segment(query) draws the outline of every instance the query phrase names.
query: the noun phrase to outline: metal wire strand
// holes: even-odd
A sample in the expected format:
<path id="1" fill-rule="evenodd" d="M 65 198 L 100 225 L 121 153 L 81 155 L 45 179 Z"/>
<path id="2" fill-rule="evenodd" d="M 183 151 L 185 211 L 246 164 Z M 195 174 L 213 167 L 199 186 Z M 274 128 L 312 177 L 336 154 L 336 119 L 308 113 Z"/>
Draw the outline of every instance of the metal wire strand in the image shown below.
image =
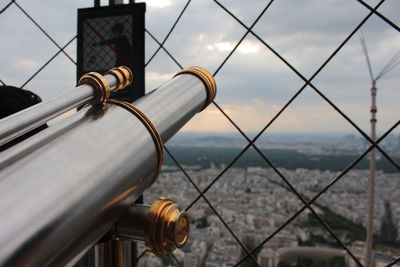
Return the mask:
<path id="1" fill-rule="evenodd" d="M 142 251 L 136 259 L 136 263 L 137 262 L 146 254 L 146 250 L 145 250 L 143 251 Z"/>
<path id="2" fill-rule="evenodd" d="M 241 38 L 235 46 L 230 52 L 228 55 L 219 66 L 214 73 L 213 76 L 216 76 L 217 74 L 224 65 L 229 59 L 239 46 L 242 42 L 247 36 L 251 31 L 252 29 L 258 22 L 268 9 L 270 7 L 274 0 L 271 0 L 262 11 L 254 21 L 250 27 L 250 28 L 245 27 L 247 31 L 246 32 Z M 219 2 L 215 1 L 221 8 L 222 6 Z"/>
<path id="3" fill-rule="evenodd" d="M 232 235 L 239 245 L 247 254 L 253 262 L 254 263 L 258 266 L 260 266 L 259 265 L 257 261 L 252 254 L 251 255 L 248 249 L 241 241 L 225 221 L 212 204 L 201 191 L 200 189 L 194 181 L 189 175 L 180 163 L 169 149 L 165 146 L 164 145 L 164 149 L 184 175 L 194 187 L 198 192 L 199 194 L 204 200 L 212 210 L 214 213 L 220 220 L 225 227 L 230 233 Z M 190 205 L 184 210 L 187 211 L 194 205 Z"/>
<path id="4" fill-rule="evenodd" d="M 337 241 L 349 254 L 359 265 L 360 263 L 356 257 L 352 253 L 341 241 L 332 230 L 312 208 L 311 206 L 307 205 L 307 202 L 303 198 L 294 188 L 288 181 L 266 157 L 254 144 L 254 139 L 252 143 L 237 125 L 227 116 L 226 116 L 231 123 L 238 129 L 256 150 L 264 159 L 278 174 L 285 182 L 291 189 L 300 199 L 304 203 L 306 203 L 306 205 L 317 218 L 321 223 L 331 234 Z M 362 25 L 369 17 L 367 16 L 362 23 L 361 22 L 358 26 L 335 51 L 322 66 L 317 71 L 306 83 L 298 92 L 296 96 L 303 90 L 308 83 L 310 83 L 311 79 L 317 75 L 327 63 L 352 36 Z M 246 33 L 235 47 L 225 59 L 221 65 L 216 71 L 215 74 L 219 73 L 218 72 L 233 53 L 238 46 L 251 30 L 251 29 L 260 18 L 263 12 L 252 25 L 249 29 L 248 27 Z M 211 187 L 225 171 L 229 169 L 232 164 L 230 164 L 208 187 L 204 190 L 200 196 L 193 201 L 189 208 L 196 202 L 197 202 L 199 198 L 204 196 L 204 191 Z M 233 16 L 233 14 L 222 5 L 219 2 L 215 1 L 216 3 Z M 250 146 L 247 146 L 235 159 L 237 160 L 244 152 Z M 337 106 L 330 102 L 335 109 L 341 113 L 342 113 L 337 107 Z M 317 90 L 314 85 L 314 90 L 318 91 L 323 98 L 326 97 L 320 93 L 318 89 Z M 223 114 L 226 113 L 214 102 Z M 302 76 L 301 78 L 305 79 L 296 69 L 292 67 L 296 72 Z M 348 119 L 351 123 L 358 127 L 355 123 Z M 291 67 L 291 65 L 287 62 L 285 63 Z M 380 4 L 384 3 L 382 0 Z M 294 101 L 294 98 L 290 99 Z M 273 2 L 271 0 L 270 4 Z M 376 8 L 380 5 L 378 4 Z M 328 101 L 330 100 L 326 98 Z M 244 25 L 243 23 L 240 24 Z M 288 106 L 289 104 L 285 105 Z M 391 159 L 390 157 L 387 158 Z M 239 21 L 239 20 L 235 17 Z"/>
<path id="5" fill-rule="evenodd" d="M 32 75 L 28 79 L 28 80 L 23 83 L 20 87 L 23 88 L 34 78 L 49 64 L 62 52 L 62 49 L 66 48 L 69 44 L 73 42 L 77 37 L 78 36 L 75 36 L 69 41 L 57 52 L 46 62 Z M 75 64 L 76 66 L 76 63 Z"/>
<path id="6" fill-rule="evenodd" d="M 280 115 L 289 105 L 303 90 L 308 85 L 312 88 L 331 106 L 337 111 L 366 139 L 372 144 L 373 140 L 355 123 L 331 101 L 314 86 L 311 82 L 329 62 L 339 51 L 352 37 L 362 26 L 368 19 L 372 14 L 372 13 L 365 17 L 364 19 L 352 32 L 338 47 L 316 72 L 312 75 L 310 79 L 306 79 L 300 72 L 259 36 L 250 29 L 239 19 L 223 5 L 216 0 L 213 1 L 217 4 L 230 15 L 245 28 L 256 38 L 265 46 L 287 66 L 301 78 L 305 83 L 289 101 L 273 118 L 263 129 L 260 133 L 255 139 L 258 139 L 258 136 L 263 134 L 263 133 Z M 377 147 L 380 151 L 386 158 L 387 154 L 379 147 Z M 374 8 L 376 9 L 382 4 L 383 4 L 385 0 L 383 0 Z M 400 165 L 396 163 L 393 164 L 400 170 Z M 233 123 L 236 129 L 238 128 L 230 119 L 229 120 Z M 388 157 L 389 161 L 394 162 L 393 160 Z M 226 114 L 223 112 L 224 116 Z"/>
<path id="7" fill-rule="evenodd" d="M 244 250 L 247 255 L 253 262 L 256 266 L 260 266 L 259 265 L 257 261 L 252 254 L 251 255 L 248 249 L 241 241 L 231 229 L 229 226 L 220 215 L 210 201 L 208 200 L 194 181 L 179 162 L 170 150 L 165 146 L 164 147 L 165 152 L 169 155 L 176 165 L 182 172 L 184 175 L 199 193 L 199 197 L 200 195 L 218 218 L 219 218 L 221 222 L 224 226 L 230 233 L 232 236 L 243 250 Z M 139 257 L 135 260 L 138 261 L 144 256 L 146 252 L 144 251 L 138 256 Z M 189 206 L 184 210 L 187 211 L 193 206 Z"/>
<path id="8" fill-rule="evenodd" d="M 398 26 L 390 20 L 375 9 L 373 8 L 362 0 L 357 0 L 359 3 L 371 11 L 380 18 L 396 30 L 400 32 L 400 30 L 399 26 Z"/>
<path id="9" fill-rule="evenodd" d="M 320 222 L 330 233 L 336 240 L 359 265 L 362 265 L 358 260 L 352 253 L 341 241 L 333 231 L 319 215 L 315 211 L 305 200 L 294 188 L 288 181 L 277 169 L 272 163 L 254 144 L 254 139 L 252 143 L 238 126 L 227 116 L 226 116 L 231 123 L 242 133 L 249 142 L 249 144 L 235 159 L 237 160 L 249 147 L 251 144 L 256 150 L 264 159 L 278 174 L 285 182 L 289 187 L 300 199 L 305 205 L 316 217 Z M 317 75 L 331 58 L 335 57 L 334 56 L 339 50 L 351 37 L 361 26 L 368 18 L 368 16 L 364 20 L 352 33 L 332 55 L 328 59 L 323 65 L 322 68 L 318 69 L 317 71 L 296 94 L 296 96 L 306 87 L 307 83 L 310 83 L 311 79 Z M 240 44 L 248 34 L 263 14 L 272 2 L 272 0 L 265 10 L 261 14 L 247 31 L 245 35 L 242 37 L 238 43 L 217 69 L 215 73 L 216 75 L 218 72 Z M 222 175 L 221 174 L 202 192 L 200 192 L 200 195 L 190 204 L 188 208 L 198 201 L 200 197 L 205 199 L 213 210 L 213 206 L 207 200 L 204 195 L 205 191 L 213 185 Z M 168 55 L 172 58 L 179 67 L 180 65 L 172 55 L 166 51 Z M 220 110 L 224 115 L 225 113 L 214 101 L 214 103 Z M 166 50 L 163 46 L 163 44 L 160 44 L 160 48 Z M 230 168 L 231 163 L 222 173 Z M 313 86 L 315 91 L 320 91 Z M 193 185 L 196 184 L 189 178 Z M 175 158 L 175 163 L 179 164 Z M 293 68 L 293 69 L 300 74 L 298 71 Z M 337 109 L 336 105 L 332 105 Z M 229 230 L 229 226 L 225 225 Z M 374 146 L 378 145 L 375 142 Z M 187 173 L 184 175 L 188 177 Z M 218 5 L 222 6 L 219 2 Z M 223 223 L 225 222 L 220 218 Z M 171 156 L 173 154 L 169 153 Z M 384 2 L 382 1 L 380 4 Z M 325 97 L 324 95 L 321 96 Z"/>
<path id="10" fill-rule="evenodd" d="M 333 231 L 312 208 L 312 207 L 308 205 L 303 198 L 294 188 L 288 181 L 266 157 L 252 142 L 252 144 L 259 153 L 278 174 L 285 182 L 291 189 L 300 199 L 304 203 L 306 203 L 306 205 L 317 218 L 321 223 L 331 234 L 336 240 L 348 253 L 358 264 L 362 264 L 358 260 L 352 253 L 341 241 Z M 240 40 L 238 44 L 223 62 L 222 65 L 226 62 L 233 53 L 240 43 L 251 30 L 251 27 L 246 33 L 244 37 Z M 342 44 L 342 47 L 350 38 L 359 28 L 363 24 L 360 24 L 352 33 Z M 341 46 L 339 47 L 328 60 L 329 61 L 337 53 Z M 322 68 L 320 68 L 315 75 L 312 76 L 312 78 L 315 77 Z M 335 109 L 339 110 L 336 105 L 333 105 Z M 367 21 L 368 15 L 367 17 L 363 22 Z M 217 73 L 221 67 L 219 67 L 216 72 Z M 314 90 L 319 92 L 315 87 Z M 322 66 L 326 65 L 326 61 Z M 382 1 L 380 4 L 384 3 Z M 252 27 L 255 25 L 253 23 Z M 222 109 L 220 110 L 224 113 Z M 230 122 L 232 120 L 229 118 Z M 220 6 L 222 5 L 218 3 Z M 260 17 L 256 18 L 259 19 Z M 239 127 L 236 128 L 240 129 Z M 216 180 L 212 181 L 215 182 Z M 237 157 L 238 158 L 241 156 Z"/>
<path id="11" fill-rule="evenodd" d="M 159 42 L 157 38 L 146 29 L 145 28 L 146 33 L 159 45 L 159 48 L 162 48 L 166 53 L 175 63 L 182 71 L 183 67 L 171 54 L 164 46 L 161 42 Z"/>
<path id="12" fill-rule="evenodd" d="M 13 5 L 14 0 L 11 1 L 5 6 L 0 10 L 0 15 L 5 11 L 11 6 L 12 3 Z"/>
<path id="13" fill-rule="evenodd" d="M 28 14 L 15 0 L 11 3 L 14 3 L 25 15 L 35 26 L 37 26 L 40 31 L 55 45 L 56 45 L 57 48 L 61 50 L 61 51 L 70 61 L 76 65 L 76 63 L 64 50 L 64 48 L 59 45 L 44 29 Z"/>
<path id="14" fill-rule="evenodd" d="M 164 45 L 175 28 L 177 24 L 181 18 L 182 16 L 185 12 L 191 1 L 192 0 L 188 0 L 178 17 L 175 21 L 173 25 L 159 47 L 150 58 L 145 65 L 146 68 L 149 63 L 150 63 Z"/>
<path id="15" fill-rule="evenodd" d="M 311 205 L 323 194 L 345 175 L 369 153 L 374 147 L 378 149 L 385 158 L 400 171 L 400 165 L 387 154 L 378 144 L 388 136 L 400 123 L 400 120 L 375 142 L 367 134 L 316 87 L 312 84 L 312 80 L 320 73 L 331 60 L 374 13 L 376 15 L 396 30 L 400 31 L 398 26 L 376 10 L 386 1 L 382 0 L 373 8 L 367 4 L 362 0 L 356 0 L 362 5 L 370 11 L 370 12 L 312 75 L 308 79 L 258 35 L 252 30 L 274 1 L 271 0 L 253 22 L 249 28 L 229 10 L 217 0 L 213 0 L 218 6 L 226 12 L 242 26 L 246 29 L 246 32 L 214 72 L 214 76 L 218 74 L 246 37 L 250 34 L 256 38 L 299 77 L 304 81 L 304 85 L 299 89 L 253 139 L 250 139 L 225 111 L 214 100 L 213 104 L 247 141 L 248 143 L 235 157 L 207 186 L 204 190 L 201 190 L 179 162 L 170 150 L 165 146 L 165 150 L 199 194 L 186 208 L 187 211 L 202 198 L 213 211 L 233 237 L 246 253 L 246 254 L 235 266 L 239 265 L 249 258 L 258 266 L 257 260 L 254 258 L 253 254 L 302 213 L 305 209 L 309 209 L 322 225 L 340 245 L 358 264 L 362 266 L 352 253 L 341 241 L 329 226 L 315 211 Z M 258 139 L 279 117 L 303 91 L 308 85 L 360 133 L 370 144 L 369 148 L 365 151 L 345 168 L 338 176 L 331 181 L 316 195 L 309 201 L 302 196 L 264 153 L 257 147 L 255 143 Z M 279 227 L 254 249 L 249 251 L 231 229 L 205 195 L 209 190 L 241 157 L 252 146 L 255 150 L 263 159 L 278 175 L 284 183 L 280 185 L 295 194 L 302 202 L 305 205 L 289 218 L 284 224 Z M 11 0 L 0 12 L 1 15 L 4 12 L 14 3 L 25 15 L 52 43 L 58 47 L 59 51 L 55 54 L 26 81 L 21 87 L 23 87 L 39 74 L 52 60 L 62 53 L 71 61 L 76 65 L 76 63 L 64 50 L 70 43 L 76 39 L 76 35 L 67 44 L 61 47 L 15 0 Z M 161 42 L 152 34 L 146 28 L 145 30 L 149 35 L 159 46 L 149 59 L 145 65 L 146 66 L 152 61 L 162 48 L 181 70 L 183 68 L 179 61 L 165 48 L 165 44 L 192 0 L 188 0 L 165 37 Z M 388 267 L 400 262 L 400 256 L 386 266 Z M 181 264 L 174 254 L 170 254 L 179 267 Z M 137 259 L 138 261 L 146 252 L 142 252 Z M 393 66 L 397 66 L 398 62 L 396 60 Z M 4 81 L 0 80 L 1 84 L 5 85 Z"/>
<path id="16" fill-rule="evenodd" d="M 305 83 L 289 101 L 279 113 L 266 125 L 260 133 L 255 139 L 258 139 L 258 136 L 263 134 L 263 133 L 280 115 L 289 105 L 304 89 L 308 85 L 318 94 L 345 119 L 369 142 L 373 144 L 374 141 L 355 123 L 319 90 L 314 86 L 311 82 L 328 63 L 362 26 L 368 19 L 372 14 L 372 12 L 366 17 L 339 46 L 315 73 L 311 77 L 310 79 L 306 79 L 302 74 L 285 59 L 269 45 L 260 37 L 250 29 L 242 22 L 231 12 L 227 8 L 221 4 L 216 0 L 214 0 L 217 4 L 237 21 L 250 32 L 262 43 L 275 55 L 302 79 Z M 377 148 L 382 154 L 390 162 L 400 171 L 400 165 L 396 162 L 390 157 L 378 146 Z M 386 0 L 382 0 L 381 2 L 376 5 L 375 9 L 376 9 Z M 228 118 L 231 122 L 237 129 L 239 128 L 232 120 Z M 221 108 L 217 107 L 222 113 L 226 116 L 226 115 Z"/>
<path id="17" fill-rule="evenodd" d="M 368 148 L 359 156 L 342 171 L 339 175 L 330 182 L 317 194 L 308 202 L 308 205 L 312 205 L 317 199 L 334 185 L 360 162 L 376 145 L 372 145 Z M 261 248 L 278 233 L 283 229 L 301 214 L 308 206 L 305 205 L 300 209 L 293 215 L 282 225 L 278 228 L 269 236 L 256 247 L 251 251 L 252 254 Z M 375 143 L 378 144 L 381 142 L 400 125 L 400 120 L 395 124 L 383 135 Z M 239 265 L 247 258 L 245 256 L 235 264 L 234 267 Z M 364 265 L 359 265 L 362 266 Z"/>
<path id="18" fill-rule="evenodd" d="M 261 156 L 275 172 L 284 182 L 289 188 L 301 201 L 312 213 L 316 218 L 331 235 L 336 241 L 353 259 L 357 264 L 361 265 L 361 263 L 357 258 L 344 244 L 336 234 L 331 228 L 312 207 L 307 201 L 304 196 L 299 193 L 295 188 L 282 173 L 272 162 L 265 154 L 258 149 L 258 147 L 254 146 L 256 150 Z"/>
<path id="19" fill-rule="evenodd" d="M 177 266 L 182 267 L 183 267 L 183 266 L 177 258 L 173 253 L 168 254 L 172 257 L 170 258 L 173 258 Z"/>
<path id="20" fill-rule="evenodd" d="M 384 267 L 389 267 L 393 266 L 398 263 L 400 263 L 400 256 L 399 256 L 396 258 L 391 262 L 387 265 Z"/>

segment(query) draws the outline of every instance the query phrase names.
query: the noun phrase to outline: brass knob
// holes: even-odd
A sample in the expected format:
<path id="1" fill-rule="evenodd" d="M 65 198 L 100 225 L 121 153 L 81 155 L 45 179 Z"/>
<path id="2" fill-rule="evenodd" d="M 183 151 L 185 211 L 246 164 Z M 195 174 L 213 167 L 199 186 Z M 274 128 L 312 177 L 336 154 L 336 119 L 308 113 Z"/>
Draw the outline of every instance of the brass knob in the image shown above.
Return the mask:
<path id="1" fill-rule="evenodd" d="M 165 197 L 163 197 L 154 202 L 151 206 L 148 215 L 148 222 L 145 229 L 145 243 L 147 251 L 158 256 L 162 256 L 176 249 L 184 246 L 188 240 L 190 228 L 189 218 L 186 212 L 181 212 L 179 206 L 170 199 Z"/>

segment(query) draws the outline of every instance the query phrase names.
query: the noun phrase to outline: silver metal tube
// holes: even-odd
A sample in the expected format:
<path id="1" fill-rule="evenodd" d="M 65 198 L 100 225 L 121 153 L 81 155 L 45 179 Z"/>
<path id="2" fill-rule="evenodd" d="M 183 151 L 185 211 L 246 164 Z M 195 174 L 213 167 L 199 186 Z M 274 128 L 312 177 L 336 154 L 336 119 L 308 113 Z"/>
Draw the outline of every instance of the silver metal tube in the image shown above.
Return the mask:
<path id="1" fill-rule="evenodd" d="M 0 146 L 32 130 L 63 113 L 77 107 L 88 103 L 94 99 L 97 93 L 95 89 L 88 85 L 83 85 L 77 87 L 72 90 L 67 92 L 48 101 L 40 103 L 17 113 L 0 120 Z M 113 75 L 105 75 L 104 77 L 110 85 L 111 91 L 116 87 L 117 82 Z"/>
<path id="2" fill-rule="evenodd" d="M 115 233 L 117 237 L 123 240 L 134 241 L 140 243 L 145 243 L 145 228 L 148 221 L 148 214 L 150 207 L 149 205 L 133 205 L 129 210 L 119 222 L 115 226 Z"/>
<path id="3" fill-rule="evenodd" d="M 142 110 L 153 123 L 159 131 L 161 138 L 165 143 L 175 133 L 193 116 L 205 106 L 204 102 L 197 101 L 200 99 L 205 99 L 207 94 L 202 83 L 198 83 L 198 79 L 193 79 L 193 75 L 187 74 L 183 74 L 176 77 L 164 85 L 172 88 L 168 92 L 164 90 L 156 90 L 135 102 L 135 106 Z M 172 100 L 170 103 L 162 100 L 168 98 Z M 185 103 L 184 105 L 180 105 L 177 103 Z"/>
<path id="4" fill-rule="evenodd" d="M 0 266 L 63 266 L 81 252 L 91 247 L 100 237 L 106 233 L 136 199 L 152 183 L 158 164 L 158 159 L 156 147 L 151 135 L 143 123 L 128 111 L 116 105 L 107 105 L 101 110 L 87 107 L 61 122 L 55 127 L 51 127 L 22 142 L 0 154 Z M 152 120 L 164 142 L 198 111 L 205 106 L 207 93 L 204 82 L 194 75 L 181 74 L 168 83 L 138 102 L 137 106 Z"/>
<path id="5" fill-rule="evenodd" d="M 184 246 L 188 240 L 190 229 L 189 219 L 187 213 L 181 211 L 179 206 L 170 199 L 166 197 L 161 197 L 151 205 L 133 205 L 115 225 L 110 234 L 118 239 L 139 242 L 143 242 L 146 246 L 147 251 L 158 256 L 163 256 L 174 251 L 177 247 L 180 248 Z"/>

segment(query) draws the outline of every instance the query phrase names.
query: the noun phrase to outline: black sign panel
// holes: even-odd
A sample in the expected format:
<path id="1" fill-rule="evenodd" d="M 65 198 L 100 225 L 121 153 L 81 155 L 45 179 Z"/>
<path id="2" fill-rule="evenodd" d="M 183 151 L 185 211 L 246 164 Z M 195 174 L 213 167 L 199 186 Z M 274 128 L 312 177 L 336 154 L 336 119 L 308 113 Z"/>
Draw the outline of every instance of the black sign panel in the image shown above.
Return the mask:
<path id="1" fill-rule="evenodd" d="M 144 95 L 144 25 L 145 3 L 137 3 L 139 4 L 119 5 L 81 9 L 78 9 L 78 36 L 77 59 L 77 79 L 87 72 L 95 71 L 100 73 L 104 73 L 114 67 L 123 65 L 128 67 L 132 70 L 134 77 L 134 81 L 132 85 L 123 91 L 117 93 L 114 97 L 131 102 Z"/>

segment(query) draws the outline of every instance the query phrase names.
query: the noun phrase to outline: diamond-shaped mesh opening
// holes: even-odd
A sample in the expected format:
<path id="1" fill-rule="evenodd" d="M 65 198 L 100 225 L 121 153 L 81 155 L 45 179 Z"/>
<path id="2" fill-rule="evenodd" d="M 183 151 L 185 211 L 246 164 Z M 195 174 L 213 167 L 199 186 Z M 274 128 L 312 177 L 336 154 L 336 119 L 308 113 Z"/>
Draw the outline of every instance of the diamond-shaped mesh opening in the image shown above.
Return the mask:
<path id="1" fill-rule="evenodd" d="M 181 164 L 183 169 L 189 173 L 191 177 L 198 187 L 202 190 L 209 186 L 211 182 L 219 177 L 241 153 L 247 143 L 245 139 L 241 136 L 229 122 L 216 108 L 211 105 L 200 113 L 196 114 L 194 118 L 183 128 L 184 131 L 180 132 L 169 140 L 166 145 L 177 161 Z M 205 122 L 210 126 L 209 132 L 201 132 L 199 126 Z M 218 129 L 229 130 L 226 132 L 222 132 L 216 133 L 211 131 Z"/>
<path id="2" fill-rule="evenodd" d="M 335 266 L 348 266 L 349 262 L 355 263 L 351 256 L 339 246 L 337 242 L 331 235 L 322 225 L 319 221 L 314 220 L 314 215 L 307 210 L 305 210 L 292 221 L 286 225 L 284 229 L 274 235 L 265 242 L 256 252 L 258 262 L 263 266 L 318 266 L 322 267 Z M 315 207 L 316 212 L 322 216 L 325 211 L 321 208 Z"/>
<path id="3" fill-rule="evenodd" d="M 267 236 L 273 232 L 278 226 L 282 224 L 301 207 L 301 202 L 287 187 L 274 171 L 253 148 L 249 148 L 218 180 L 207 192 L 206 196 L 227 224 L 241 239 L 244 244 L 246 241 L 251 245 L 247 246 L 252 249 L 261 242 L 263 237 Z"/>
<path id="4" fill-rule="evenodd" d="M 140 258 L 138 266 L 269 266 L 279 253 L 289 255 L 287 264 L 282 266 L 316 265 L 342 266 L 351 262 L 352 255 L 359 260 L 364 260 L 363 240 L 349 241 L 349 229 L 338 229 L 334 224 L 346 217 L 355 224 L 366 220 L 365 202 L 371 140 L 369 136 L 369 116 L 368 74 L 356 34 L 361 27 L 364 31 L 374 68 L 379 69 L 399 50 L 398 3 L 394 1 L 363 0 L 349 1 L 309 1 L 297 3 L 287 1 L 253 2 L 216 0 L 207 2 L 183 1 L 149 1 L 147 6 L 146 61 L 146 85 L 148 91 L 161 85 L 183 66 L 201 65 L 215 72 L 219 90 L 216 102 L 194 118 L 184 129 L 167 144 L 166 160 L 159 181 L 144 194 L 147 203 L 162 195 L 170 195 L 191 213 L 192 236 L 187 246 L 162 259 L 144 254 Z M 20 0 L 9 5 L 10 1 L 0 1 L 0 29 L 10 40 L 0 44 L 4 57 L 0 74 L 1 83 L 23 85 L 47 99 L 74 87 L 75 39 L 73 13 L 82 3 L 50 3 L 38 5 L 25 0 Z M 400 218 L 399 197 L 399 136 L 398 129 L 385 133 L 393 124 L 398 123 L 397 94 L 399 67 L 378 82 L 378 136 L 376 184 L 375 230 L 380 233 L 383 219 L 389 211 L 396 224 Z M 312 142 L 321 148 L 323 142 L 333 143 L 327 150 L 351 150 L 354 154 L 342 156 L 336 161 L 337 169 L 325 171 L 292 167 L 296 161 L 272 152 L 283 139 L 289 149 L 296 150 L 299 143 L 293 141 L 293 135 L 281 135 L 282 131 L 294 132 L 300 129 L 308 133 L 325 131 L 325 141 L 314 137 Z M 398 246 L 390 249 L 379 235 L 374 244 L 377 262 L 382 266 L 400 265 Z M 293 250 L 311 245 L 318 246 L 317 261 L 293 259 Z M 339 257 L 332 261 L 332 249 L 340 250 Z M 346 131 L 347 135 L 338 141 L 336 133 Z M 115 64 L 115 55 L 109 53 L 108 61 Z M 313 78 L 309 87 L 304 83 L 310 74 Z M 209 165 L 199 167 L 195 165 L 204 162 L 204 154 Z M 266 202 L 267 196 L 275 193 L 279 196 Z M 101 29 L 109 32 L 111 21 Z M 301 150 L 314 151 L 312 147 L 305 145 Z M 312 202 L 311 209 L 304 206 L 308 200 Z M 205 152 L 219 147 L 221 152 Z M 245 36 L 246 28 L 252 27 L 251 32 Z M 250 217 L 252 209 L 260 212 Z M 312 230 L 303 223 L 314 224 Z M 139 256 L 144 249 L 141 245 L 138 249 Z M 282 167 L 282 161 L 292 168 Z M 188 155 L 195 159 L 188 163 Z M 371 15 L 376 6 L 377 12 Z"/>
<path id="5" fill-rule="evenodd" d="M 282 173 L 300 194 L 311 197 L 318 193 L 329 181 L 335 177 L 334 172 L 341 171 L 363 152 L 366 148 L 366 140 L 339 114 L 313 91 L 311 87 L 306 87 L 302 93 L 292 102 L 279 118 L 276 119 L 256 142 L 256 144 L 271 161 L 277 167 L 282 169 Z M 291 131 L 297 134 L 283 134 Z"/>
<path id="6" fill-rule="evenodd" d="M 200 266 L 203 264 L 206 266 L 215 266 L 225 264 L 229 266 L 234 264 L 242 255 L 243 257 L 246 253 L 243 248 L 249 249 L 249 243 L 243 243 L 244 248 L 239 244 L 235 238 L 227 229 L 207 202 L 202 199 L 196 202 L 189 211 L 189 215 L 192 217 L 191 226 L 192 235 L 193 234 L 199 237 L 195 240 L 191 240 L 187 250 L 188 256 L 191 255 L 198 259 L 197 265 L 183 265 L 186 266 Z M 188 261 L 189 263 L 193 257 L 189 257 Z"/>
<path id="7" fill-rule="evenodd" d="M 57 43 L 61 46 L 63 44 L 69 41 L 72 33 L 76 32 L 77 25 L 76 20 L 77 8 L 84 8 L 92 5 L 93 1 L 88 0 L 80 1 L 76 1 L 75 3 L 60 1 L 55 2 L 50 0 L 45 0 L 40 2 L 39 6 L 37 2 L 26 0 L 18 0 L 17 2 L 51 37 Z M 63 23 L 67 21 L 70 23 Z M 71 54 L 72 57 L 75 54 Z"/>
<path id="8" fill-rule="evenodd" d="M 182 11 L 185 7 L 188 1 L 186 0 L 178 0 L 174 1 L 146 1 L 146 28 L 157 38 L 161 41 L 165 38 L 173 25 L 176 21 Z M 144 2 L 142 1 L 135 1 L 138 2 Z"/>
<path id="9" fill-rule="evenodd" d="M 300 2 L 284 1 L 277 1 L 272 4 L 269 10 L 255 27 L 253 30 L 261 36 L 265 42 L 269 43 L 272 47 L 276 48 L 279 53 L 296 67 L 304 76 L 310 76 L 336 48 L 347 35 L 360 21 L 367 13 L 367 9 L 359 8 L 359 4 L 354 1 L 339 2 L 341 1 L 324 2 L 313 0 Z M 325 33 L 323 29 L 328 27 L 331 29 L 329 33 Z M 318 16 L 309 14 L 318 14 Z"/>
<path id="10" fill-rule="evenodd" d="M 336 233 L 338 237 L 349 249 L 355 255 L 363 261 L 363 254 L 365 250 L 366 227 L 368 210 L 368 179 L 370 175 L 369 170 L 364 170 L 365 162 L 361 162 L 338 181 L 325 193 L 316 200 L 315 205 L 323 211 L 322 218 Z M 397 235 L 396 228 L 397 221 L 394 219 L 397 211 L 397 206 L 400 196 L 395 188 L 398 188 L 400 181 L 400 177 L 397 171 L 390 170 L 390 162 L 378 155 L 375 190 L 374 231 L 374 240 L 373 245 L 374 249 L 377 254 L 396 255 L 399 242 L 393 237 Z M 389 259 L 383 257 L 377 262 L 385 263 L 389 263 Z"/>
<path id="11" fill-rule="evenodd" d="M 56 53 L 58 49 L 54 46 L 26 16 L 13 3 L 5 12 L 0 15 L 0 32 L 8 32 L 9 36 L 6 42 L 5 38 L 0 44 L 0 50 L 2 51 L 2 55 L 0 76 L 3 81 L 10 85 L 21 86 L 34 72 L 38 70 L 45 61 Z"/>
<path id="12" fill-rule="evenodd" d="M 300 78 L 295 75 L 287 66 L 268 50 L 253 36 L 249 36 L 240 44 L 235 52 L 225 64 L 216 77 L 218 88 L 218 93 L 216 97 L 216 101 L 235 123 L 249 136 L 253 136 L 261 130 L 284 105 L 291 96 L 295 94 L 296 90 L 303 84 Z M 246 65 L 247 67 L 238 69 L 237 65 Z"/>
<path id="13" fill-rule="evenodd" d="M 248 1 L 245 8 L 243 8 L 243 2 L 239 0 L 221 0 L 223 1 L 218 1 L 220 4 L 224 6 L 231 12 L 241 21 L 247 26 L 249 27 L 254 21 L 260 13 L 262 9 L 266 6 L 266 1 Z"/>
<path id="14" fill-rule="evenodd" d="M 353 169 L 343 177 L 315 202 L 314 206 L 318 207 L 321 212 L 320 216 L 324 221 L 335 233 L 338 238 L 354 255 L 364 263 L 366 229 L 365 224 L 367 220 L 367 201 L 368 171 L 364 170 Z M 318 223 L 315 217 L 309 216 L 308 223 L 313 225 Z M 347 201 L 342 201 L 345 197 Z"/>
<path id="15" fill-rule="evenodd" d="M 75 65 L 68 60 L 69 59 L 62 54 L 59 54 L 56 58 L 49 63 L 37 76 L 28 83 L 26 85 L 24 88 L 33 92 L 37 94 L 41 97 L 43 101 L 48 100 L 74 88 L 75 84 L 75 80 L 76 74 Z M 62 68 L 62 72 L 58 71 Z"/>
<path id="16" fill-rule="evenodd" d="M 146 92 L 149 92 L 158 87 L 169 80 L 176 72 L 180 70 L 179 66 L 172 60 L 164 50 L 160 50 L 155 56 L 149 64 L 147 65 L 145 74 Z"/>
<path id="17" fill-rule="evenodd" d="M 400 23 L 400 19 L 398 15 L 397 14 L 396 10 L 399 10 L 400 6 L 400 3 L 396 1 L 391 2 L 393 3 L 387 2 L 383 3 L 381 7 L 378 9 L 378 13 L 379 12 L 386 17 L 389 21 L 393 23 L 397 26 L 399 27 Z M 373 6 L 374 4 L 370 5 Z"/>
<path id="18" fill-rule="evenodd" d="M 216 6 L 216 4 L 210 1 L 193 1 L 190 4 L 165 45 L 165 46 L 177 59 L 183 66 L 199 65 L 207 68 L 210 72 L 214 71 L 234 47 L 244 33 L 244 29 L 225 12 Z"/>
<path id="19" fill-rule="evenodd" d="M 161 173 L 157 180 L 144 194 L 144 203 L 152 203 L 161 196 L 169 197 L 175 201 L 183 209 L 187 207 L 196 197 L 198 195 L 198 191 L 196 189 L 189 181 L 185 176 L 185 175 L 175 163 L 173 159 L 169 155 L 169 153 L 165 153 L 164 162 Z M 176 190 L 176 188 L 180 188 L 180 191 Z"/>
<path id="20" fill-rule="evenodd" d="M 368 135 L 370 132 L 370 120 L 371 90 L 372 84 L 365 57 L 360 42 L 360 33 L 359 31 L 321 72 L 316 78 L 313 84 L 332 101 Z M 385 66 L 396 54 L 399 50 L 400 36 L 396 30 L 377 17 L 372 17 L 362 28 L 363 34 L 365 38 L 374 78 L 378 75 Z M 378 134 L 387 130 L 399 119 L 394 115 L 397 111 L 398 95 L 393 92 L 397 91 L 397 86 L 400 82 L 400 68 L 395 68 L 376 82 L 377 94 L 377 105 L 378 109 L 377 118 L 377 128 Z M 357 105 L 353 102 L 357 98 Z"/>
<path id="21" fill-rule="evenodd" d="M 207 150 L 209 150 L 208 152 L 211 156 L 215 156 L 212 150 L 206 147 L 205 148 L 181 147 L 168 146 L 169 151 L 173 155 L 177 155 L 173 157 L 180 163 L 182 168 L 193 181 L 199 189 L 204 189 L 216 178 L 220 171 L 219 168 L 212 167 L 210 164 L 210 160 L 206 158 L 207 156 Z M 182 175 L 182 170 L 176 166 L 174 159 L 169 158 L 166 162 L 168 168 L 176 169 L 178 174 Z M 189 195 L 193 201 L 198 195 L 197 190 L 194 195 Z M 184 179 L 187 180 L 186 176 Z"/>

